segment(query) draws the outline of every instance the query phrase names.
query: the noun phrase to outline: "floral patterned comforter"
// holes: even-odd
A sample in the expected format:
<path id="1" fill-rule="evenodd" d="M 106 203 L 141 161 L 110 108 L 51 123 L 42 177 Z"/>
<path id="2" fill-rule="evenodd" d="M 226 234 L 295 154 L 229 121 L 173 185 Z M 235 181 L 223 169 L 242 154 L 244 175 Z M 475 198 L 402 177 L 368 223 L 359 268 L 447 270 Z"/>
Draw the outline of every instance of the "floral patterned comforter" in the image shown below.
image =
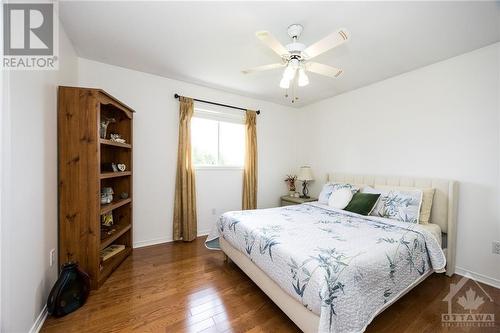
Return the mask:
<path id="1" fill-rule="evenodd" d="M 431 271 L 443 272 L 446 263 L 445 256 L 435 237 L 418 225 L 370 216 L 362 216 L 315 203 L 276 208 L 229 212 L 222 215 L 207 240 L 208 248 L 221 236 L 234 247 L 246 255 L 286 292 L 300 302 L 309 310 L 320 316 L 319 332 L 362 332 L 380 310 L 427 273 Z"/>

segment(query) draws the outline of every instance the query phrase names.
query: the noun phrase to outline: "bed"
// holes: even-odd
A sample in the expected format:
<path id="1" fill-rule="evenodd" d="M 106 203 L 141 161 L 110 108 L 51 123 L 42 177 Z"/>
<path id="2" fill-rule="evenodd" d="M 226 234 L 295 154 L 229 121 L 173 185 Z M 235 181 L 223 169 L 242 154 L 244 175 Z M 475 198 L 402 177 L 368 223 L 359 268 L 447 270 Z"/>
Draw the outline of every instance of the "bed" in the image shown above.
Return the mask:
<path id="1" fill-rule="evenodd" d="M 207 240 L 207 247 L 218 247 L 248 275 L 304 332 L 363 332 L 374 317 L 434 272 L 445 272 L 449 275 L 454 274 L 456 234 L 456 182 L 444 180 L 353 175 L 335 173 L 328 176 L 328 181 L 358 184 L 421 187 L 431 187 L 436 189 L 431 215 L 431 225 L 425 226 L 395 221 L 377 217 L 368 217 L 339 210 L 317 203 L 249 211 L 229 212 L 222 215 L 215 230 Z"/>

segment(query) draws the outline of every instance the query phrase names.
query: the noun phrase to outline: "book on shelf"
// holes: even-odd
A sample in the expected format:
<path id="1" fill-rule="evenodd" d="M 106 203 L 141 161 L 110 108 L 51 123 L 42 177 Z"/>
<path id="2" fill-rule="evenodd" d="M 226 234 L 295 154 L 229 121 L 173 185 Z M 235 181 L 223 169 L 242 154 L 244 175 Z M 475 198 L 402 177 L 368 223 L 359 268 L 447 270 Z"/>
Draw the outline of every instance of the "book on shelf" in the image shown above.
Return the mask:
<path id="1" fill-rule="evenodd" d="M 102 261 L 106 261 L 107 260 L 124 250 L 125 250 L 125 245 L 115 244 L 113 244 L 100 251 L 100 256 L 102 259 Z"/>

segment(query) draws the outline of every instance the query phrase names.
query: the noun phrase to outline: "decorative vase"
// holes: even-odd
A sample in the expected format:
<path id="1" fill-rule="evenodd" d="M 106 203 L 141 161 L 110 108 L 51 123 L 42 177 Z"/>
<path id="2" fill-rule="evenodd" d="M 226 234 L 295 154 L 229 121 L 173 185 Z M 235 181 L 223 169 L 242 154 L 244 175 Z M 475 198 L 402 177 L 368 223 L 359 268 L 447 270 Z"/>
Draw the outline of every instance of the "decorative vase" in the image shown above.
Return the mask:
<path id="1" fill-rule="evenodd" d="M 105 119 L 100 121 L 100 125 L 99 130 L 100 138 L 105 139 L 106 139 L 108 125 L 111 123 L 113 123 L 117 121 L 113 118 L 107 118 Z"/>
<path id="2" fill-rule="evenodd" d="M 100 138 L 105 139 L 106 139 L 106 135 L 107 129 L 109 122 L 101 122 L 100 125 Z"/>

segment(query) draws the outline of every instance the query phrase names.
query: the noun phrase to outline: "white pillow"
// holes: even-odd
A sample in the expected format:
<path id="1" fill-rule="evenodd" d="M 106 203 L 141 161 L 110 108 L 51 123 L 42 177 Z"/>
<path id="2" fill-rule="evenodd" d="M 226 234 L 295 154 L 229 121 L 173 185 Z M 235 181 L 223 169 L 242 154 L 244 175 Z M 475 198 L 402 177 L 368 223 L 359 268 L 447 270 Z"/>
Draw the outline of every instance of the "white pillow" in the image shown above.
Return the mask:
<path id="1" fill-rule="evenodd" d="M 352 200 L 353 194 L 350 188 L 340 188 L 340 189 L 333 191 L 328 200 L 328 205 L 331 207 L 339 209 L 344 209 L 349 203 Z"/>

